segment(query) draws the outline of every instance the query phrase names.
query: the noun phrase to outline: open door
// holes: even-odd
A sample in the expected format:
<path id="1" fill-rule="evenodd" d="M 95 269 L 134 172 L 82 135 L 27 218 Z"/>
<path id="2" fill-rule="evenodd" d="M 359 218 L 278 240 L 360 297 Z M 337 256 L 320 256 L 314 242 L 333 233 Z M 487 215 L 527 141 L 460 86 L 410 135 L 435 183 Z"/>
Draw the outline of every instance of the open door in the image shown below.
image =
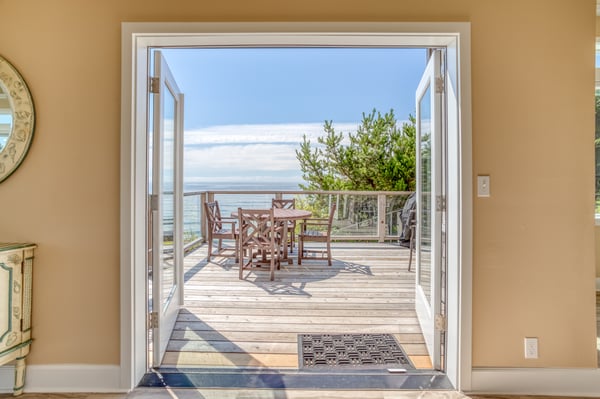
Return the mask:
<path id="1" fill-rule="evenodd" d="M 442 370 L 442 333 L 444 329 L 444 318 L 441 312 L 442 275 L 441 268 L 443 246 L 442 241 L 442 215 L 445 205 L 445 197 L 442 191 L 443 178 L 442 119 L 443 81 L 441 77 L 441 51 L 436 50 L 432 52 L 424 73 L 416 91 L 417 181 L 416 278 L 416 290 L 415 307 L 433 367 Z"/>
<path id="2" fill-rule="evenodd" d="M 183 127 L 183 97 L 160 51 L 155 51 L 154 56 L 154 77 L 150 80 L 152 124 L 149 141 L 148 190 L 150 194 L 148 206 L 149 212 L 149 245 L 148 250 L 151 275 L 150 283 L 151 303 L 149 328 L 152 339 L 151 367 L 159 367 L 163 357 L 182 302 L 183 292 L 183 271 L 182 219 L 183 197 L 182 177 Z"/>

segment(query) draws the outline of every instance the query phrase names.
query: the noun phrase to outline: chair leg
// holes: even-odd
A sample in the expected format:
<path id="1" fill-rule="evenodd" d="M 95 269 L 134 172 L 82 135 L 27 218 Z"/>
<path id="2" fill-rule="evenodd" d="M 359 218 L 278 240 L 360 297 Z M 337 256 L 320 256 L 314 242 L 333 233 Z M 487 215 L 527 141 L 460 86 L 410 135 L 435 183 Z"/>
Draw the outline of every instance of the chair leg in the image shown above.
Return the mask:
<path id="1" fill-rule="evenodd" d="M 300 265 L 302 264 L 303 248 L 303 241 L 301 237 L 298 241 L 298 252 L 297 257 L 298 261 L 298 265 Z"/>
<path id="2" fill-rule="evenodd" d="M 332 262 L 331 249 L 330 241 L 328 239 L 327 243 L 327 247 L 328 265 L 331 266 L 332 266 Z"/>
<path id="3" fill-rule="evenodd" d="M 240 277 L 240 280 L 242 280 L 244 276 L 244 250 L 240 247 L 238 250 L 238 255 L 239 261 L 238 261 Z"/>
<path id="4" fill-rule="evenodd" d="M 211 259 L 212 249 L 212 238 L 209 238 L 208 241 L 208 249 L 207 260 L 209 263 Z"/>

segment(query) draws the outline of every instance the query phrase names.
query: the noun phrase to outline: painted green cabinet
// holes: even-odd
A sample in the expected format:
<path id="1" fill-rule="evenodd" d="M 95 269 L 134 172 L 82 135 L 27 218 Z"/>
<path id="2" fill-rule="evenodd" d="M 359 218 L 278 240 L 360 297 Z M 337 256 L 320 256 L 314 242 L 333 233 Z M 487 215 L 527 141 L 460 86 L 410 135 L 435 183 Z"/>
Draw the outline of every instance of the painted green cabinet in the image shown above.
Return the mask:
<path id="1" fill-rule="evenodd" d="M 29 352 L 31 341 L 31 310 L 33 257 L 35 244 L 11 243 L 0 243 L 0 365 L 15 361 L 15 373 L 14 396 L 23 393 L 25 378 L 25 359 Z"/>

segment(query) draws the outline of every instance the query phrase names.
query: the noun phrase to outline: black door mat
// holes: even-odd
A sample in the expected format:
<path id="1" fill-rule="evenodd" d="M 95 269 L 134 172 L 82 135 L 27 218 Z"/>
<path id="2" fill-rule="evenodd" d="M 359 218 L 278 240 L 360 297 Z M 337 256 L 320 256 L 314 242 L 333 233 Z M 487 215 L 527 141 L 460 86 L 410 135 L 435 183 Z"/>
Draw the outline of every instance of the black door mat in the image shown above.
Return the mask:
<path id="1" fill-rule="evenodd" d="M 299 354 L 300 369 L 341 367 L 350 368 L 391 368 L 414 369 L 413 364 L 396 340 L 391 334 L 302 334 L 298 336 Z"/>

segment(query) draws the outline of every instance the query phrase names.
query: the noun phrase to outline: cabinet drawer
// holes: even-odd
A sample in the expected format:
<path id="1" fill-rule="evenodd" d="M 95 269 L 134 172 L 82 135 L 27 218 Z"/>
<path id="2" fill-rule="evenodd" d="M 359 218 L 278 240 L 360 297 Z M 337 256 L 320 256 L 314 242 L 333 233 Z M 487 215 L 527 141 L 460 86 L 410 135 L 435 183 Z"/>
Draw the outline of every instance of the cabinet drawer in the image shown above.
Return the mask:
<path id="1" fill-rule="evenodd" d="M 22 296 L 23 288 L 22 281 L 23 251 L 16 252 L 0 253 L 0 292 L 6 293 L 0 296 L 0 354 L 10 348 L 22 341 L 21 333 L 22 305 Z"/>

